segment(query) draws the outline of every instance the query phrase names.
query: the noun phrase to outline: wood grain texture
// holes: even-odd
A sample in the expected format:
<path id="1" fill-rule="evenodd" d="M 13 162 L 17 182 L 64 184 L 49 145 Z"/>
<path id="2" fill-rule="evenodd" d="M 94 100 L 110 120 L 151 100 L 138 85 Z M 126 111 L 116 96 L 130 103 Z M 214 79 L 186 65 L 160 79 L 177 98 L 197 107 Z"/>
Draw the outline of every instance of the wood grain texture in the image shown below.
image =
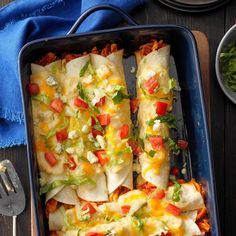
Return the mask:
<path id="1" fill-rule="evenodd" d="M 232 235 L 233 230 L 236 226 L 235 225 L 236 213 L 235 208 L 236 210 L 236 183 L 235 179 L 236 173 L 236 149 L 235 145 L 236 139 L 236 123 L 235 125 L 236 117 L 236 105 L 231 102 L 228 98 L 225 98 L 225 136 L 224 140 L 225 150 L 225 170 L 227 173 L 225 176 L 225 199 L 224 197 L 225 203 L 225 227 L 225 235 Z M 230 27 L 236 23 L 236 1 L 232 1 L 232 4 L 227 7 L 225 12 L 227 12 L 225 20 L 225 31 L 227 31 Z"/>

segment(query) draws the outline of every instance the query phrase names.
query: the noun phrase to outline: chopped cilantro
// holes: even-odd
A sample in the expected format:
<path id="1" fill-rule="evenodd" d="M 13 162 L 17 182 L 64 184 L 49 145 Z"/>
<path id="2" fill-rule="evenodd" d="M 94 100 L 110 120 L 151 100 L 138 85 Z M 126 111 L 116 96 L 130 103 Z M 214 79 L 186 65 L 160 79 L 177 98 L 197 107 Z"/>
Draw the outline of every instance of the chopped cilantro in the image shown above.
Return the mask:
<path id="1" fill-rule="evenodd" d="M 104 130 L 100 123 L 95 115 L 92 114 L 91 116 L 93 117 L 95 121 L 95 125 L 92 127 L 95 129 L 103 133 L 104 133 Z"/>
<path id="2" fill-rule="evenodd" d="M 154 157 L 154 156 L 156 152 L 155 150 L 150 150 L 148 154 L 150 157 Z"/>
<path id="3" fill-rule="evenodd" d="M 169 137 L 167 137 L 166 136 L 165 141 L 171 150 L 175 155 L 178 155 L 180 153 L 180 149 L 178 145 L 176 144 L 174 140 Z"/>
<path id="4" fill-rule="evenodd" d="M 115 92 L 113 96 L 112 95 L 112 99 L 114 104 L 119 104 L 125 99 L 129 99 L 130 97 L 130 95 L 125 94 L 125 88 L 122 86 L 117 86 L 115 90 Z"/>
<path id="5" fill-rule="evenodd" d="M 154 117 L 156 118 L 151 119 L 146 122 L 148 126 L 152 126 L 154 125 L 156 120 L 160 120 L 161 123 L 167 123 L 170 129 L 171 128 L 176 129 L 176 123 L 175 116 L 172 114 L 168 114 L 166 115 L 160 116 Z"/>
<path id="6" fill-rule="evenodd" d="M 138 142 L 142 149 L 144 149 L 144 140 L 142 138 L 138 138 Z"/>
<path id="7" fill-rule="evenodd" d="M 84 100 L 89 106 L 92 112 L 99 113 L 99 111 L 97 107 L 92 104 L 83 87 L 81 83 L 79 82 L 78 81 L 77 87 L 80 98 Z"/>

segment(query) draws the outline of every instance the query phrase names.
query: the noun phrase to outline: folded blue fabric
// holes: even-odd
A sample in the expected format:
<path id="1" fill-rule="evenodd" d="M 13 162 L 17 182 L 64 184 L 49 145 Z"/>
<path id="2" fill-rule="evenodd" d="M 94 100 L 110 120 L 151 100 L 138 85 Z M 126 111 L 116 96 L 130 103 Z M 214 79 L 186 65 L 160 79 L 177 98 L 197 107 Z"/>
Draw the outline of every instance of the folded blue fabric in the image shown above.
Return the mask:
<path id="1" fill-rule="evenodd" d="M 27 42 L 44 37 L 57 36 L 64 36 L 83 11 L 94 5 L 108 3 L 118 6 L 124 10 L 129 12 L 137 6 L 143 3 L 146 0 L 57 0 L 18 0 L 0 9 L 0 37 L 1 41 L 0 48 L 0 100 L 0 147 L 6 147 L 16 145 L 25 144 L 25 139 L 22 107 L 17 65 L 18 55 L 21 48 Z M 109 11 L 100 11 L 90 15 L 77 31 L 82 32 L 106 28 L 114 26 L 121 19 L 116 14 Z"/>

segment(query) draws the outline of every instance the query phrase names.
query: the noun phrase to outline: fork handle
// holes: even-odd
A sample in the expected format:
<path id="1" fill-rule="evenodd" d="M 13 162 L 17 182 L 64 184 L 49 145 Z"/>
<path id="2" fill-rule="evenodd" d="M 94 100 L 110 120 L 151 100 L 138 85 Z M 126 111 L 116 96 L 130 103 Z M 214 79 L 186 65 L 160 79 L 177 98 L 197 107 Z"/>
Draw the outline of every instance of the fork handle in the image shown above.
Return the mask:
<path id="1" fill-rule="evenodd" d="M 17 216 L 13 216 L 13 228 L 12 233 L 13 231 L 13 236 L 16 236 L 16 220 Z"/>

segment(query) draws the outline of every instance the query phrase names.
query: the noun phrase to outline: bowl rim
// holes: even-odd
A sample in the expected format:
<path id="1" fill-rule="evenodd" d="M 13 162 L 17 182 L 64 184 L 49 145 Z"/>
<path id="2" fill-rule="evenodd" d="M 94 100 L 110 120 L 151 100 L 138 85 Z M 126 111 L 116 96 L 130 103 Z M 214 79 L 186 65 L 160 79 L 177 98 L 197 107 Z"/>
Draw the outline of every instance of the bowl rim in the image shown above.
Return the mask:
<path id="1" fill-rule="evenodd" d="M 223 84 L 223 79 L 221 75 L 220 76 L 220 72 L 219 57 L 221 52 L 224 45 L 225 41 L 233 31 L 236 31 L 236 24 L 235 24 L 229 28 L 229 29 L 225 34 L 221 40 L 217 49 L 215 60 L 215 70 L 217 79 L 220 86 L 224 93 L 232 102 L 236 104 L 236 96 L 235 97 L 235 98 L 229 93 L 224 83 Z M 236 95 L 236 91 L 235 94 Z"/>

